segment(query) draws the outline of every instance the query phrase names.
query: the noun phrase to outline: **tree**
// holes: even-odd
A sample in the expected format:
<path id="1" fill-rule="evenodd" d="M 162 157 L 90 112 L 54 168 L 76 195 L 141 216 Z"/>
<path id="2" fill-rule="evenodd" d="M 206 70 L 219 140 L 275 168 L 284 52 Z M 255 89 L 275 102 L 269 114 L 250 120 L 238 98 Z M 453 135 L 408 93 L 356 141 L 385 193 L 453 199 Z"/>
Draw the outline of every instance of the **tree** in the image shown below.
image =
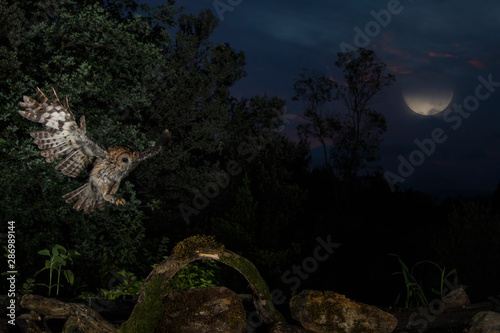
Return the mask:
<path id="1" fill-rule="evenodd" d="M 107 271 L 113 263 L 138 273 L 160 257 L 157 247 L 166 233 L 164 226 L 184 224 L 177 208 L 178 203 L 192 198 L 191 188 L 205 184 L 211 172 L 217 168 L 218 137 L 224 130 L 228 117 L 229 86 L 244 75 L 244 55 L 232 50 L 227 44 L 210 42 L 209 38 L 218 22 L 210 12 L 180 16 L 170 0 L 165 5 L 150 9 L 128 0 L 119 1 L 29 0 L 12 4 L 4 0 L 0 0 L 0 14 L 7 26 L 0 30 L 0 40 L 5 41 L 0 48 L 0 68 L 12 68 L 2 72 L 0 95 L 0 149 L 2 153 L 1 168 L 9 171 L 0 176 L 0 190 L 4 195 L 0 205 L 0 215 L 5 220 L 15 220 L 19 233 L 18 253 L 26 269 L 20 269 L 27 274 L 38 266 L 34 261 L 36 251 L 64 239 L 62 245 L 74 247 L 83 254 L 79 275 L 89 284 L 101 283 L 91 271 Z M 41 128 L 22 119 L 17 112 L 22 95 L 32 95 L 36 86 L 47 92 L 52 85 L 62 96 L 67 95 L 75 116 L 86 115 L 88 135 L 94 140 L 109 145 L 121 144 L 140 149 L 152 144 L 164 128 L 170 128 L 173 139 L 173 145 L 152 162 L 138 168 L 121 188 L 128 202 L 126 207 L 107 207 L 105 211 L 82 217 L 60 198 L 83 179 L 74 180 L 65 177 L 44 161 L 28 133 Z M 146 230 L 145 221 L 155 226 L 154 231 Z M 168 237 L 175 235 L 176 230 L 170 227 Z M 179 28 L 174 36 L 169 32 L 175 26 Z M 149 232 L 156 237 L 144 237 Z"/>
<path id="2" fill-rule="evenodd" d="M 386 130 L 386 124 L 383 115 L 369 108 L 382 88 L 389 86 L 395 80 L 393 75 L 384 73 L 386 65 L 375 55 L 374 51 L 361 48 L 356 51 L 344 53 L 338 53 L 338 59 L 335 64 L 343 74 L 343 82 L 335 81 L 323 75 L 315 73 L 309 75 L 304 71 L 295 82 L 294 87 L 295 93 L 294 100 L 301 100 L 304 105 L 304 116 L 309 122 L 298 127 L 298 133 L 305 137 L 312 137 L 318 139 L 322 145 L 326 162 L 327 160 L 327 145 L 331 146 L 330 153 L 337 176 L 343 179 L 352 179 L 369 163 L 377 160 L 377 150 L 382 140 L 382 135 Z M 325 111 L 323 107 L 328 103 L 335 100 L 339 100 L 345 108 L 345 113 Z"/>
<path id="3" fill-rule="evenodd" d="M 171 43 L 168 33 L 159 34 L 146 15 L 126 18 L 116 18 L 106 12 L 102 5 L 90 1 L 54 0 L 17 2 L 9 6 L 4 0 L 0 6 L 1 15 L 12 29 L 3 29 L 1 39 L 9 41 L 6 52 L 0 53 L 0 64 L 13 64 L 11 71 L 2 72 L 0 99 L 1 114 L 0 123 L 0 148 L 4 157 L 0 162 L 2 170 L 10 170 L 1 176 L 1 190 L 5 195 L 0 205 L 2 219 L 16 220 L 19 233 L 19 256 L 23 258 L 27 274 L 36 266 L 33 261 L 37 250 L 64 240 L 63 246 L 70 245 L 87 254 L 80 273 L 85 274 L 87 267 L 110 266 L 116 262 L 129 267 L 139 262 L 135 256 L 144 244 L 143 207 L 130 183 L 126 182 L 122 190 L 126 192 L 129 204 L 126 209 L 109 208 L 86 218 L 74 213 L 60 196 L 73 188 L 82 180 L 73 180 L 65 177 L 44 161 L 29 135 L 29 131 L 42 129 L 39 125 L 26 122 L 17 112 L 23 94 L 33 96 L 36 86 L 47 92 L 52 85 L 62 96 L 68 95 L 71 107 L 76 116 L 86 115 L 88 134 L 93 140 L 110 145 L 122 144 L 141 149 L 155 139 L 159 134 L 148 132 L 142 125 L 141 119 L 157 95 L 150 88 L 150 81 L 162 79 L 154 74 L 166 71 L 163 60 L 163 47 Z M 114 237 L 122 241 L 116 242 Z"/>
<path id="4" fill-rule="evenodd" d="M 157 97 L 149 109 L 143 122 L 152 131 L 158 131 L 162 124 L 166 124 L 172 134 L 172 144 L 168 154 L 159 155 L 158 169 L 152 170 L 152 165 L 145 165 L 140 172 L 140 182 L 147 193 L 154 193 L 163 203 L 157 217 L 158 221 L 165 225 L 164 215 L 168 215 L 172 224 L 176 226 L 184 225 L 185 221 L 180 212 L 180 207 L 190 207 L 197 217 L 201 210 L 193 206 L 193 200 L 198 194 L 202 194 L 206 186 L 213 181 L 213 175 L 219 172 L 222 161 L 220 157 L 221 141 L 230 118 L 228 103 L 230 99 L 229 87 L 247 74 L 243 69 L 246 61 L 242 52 L 236 52 L 226 43 L 215 43 L 209 40 L 211 35 L 218 25 L 218 21 L 208 9 L 196 15 L 182 15 L 179 19 L 179 28 L 175 35 L 174 44 L 165 49 L 164 63 L 167 69 L 162 78 L 152 89 L 157 92 Z"/>
<path id="5" fill-rule="evenodd" d="M 368 107 L 376 101 L 375 97 L 380 93 L 383 88 L 391 85 L 395 80 L 394 75 L 385 73 L 386 66 L 375 54 L 373 50 L 361 48 L 357 50 L 344 53 L 338 53 L 338 59 L 335 64 L 343 73 L 344 82 L 335 82 L 336 98 L 340 100 L 347 109 L 347 113 L 339 118 L 340 129 L 333 131 L 333 138 L 334 143 L 332 153 L 344 179 L 350 179 L 358 175 L 359 171 L 369 163 L 378 160 L 377 150 L 382 141 L 382 135 L 386 130 L 386 124 L 384 116 Z"/>
<path id="6" fill-rule="evenodd" d="M 334 86 L 334 82 L 328 78 L 317 73 L 309 74 L 304 70 L 295 81 L 294 86 L 295 95 L 292 100 L 297 101 L 302 100 L 304 108 L 304 116 L 309 122 L 305 124 L 300 124 L 297 129 L 299 135 L 302 139 L 306 140 L 310 137 L 318 139 L 322 146 L 325 160 L 325 166 L 329 165 L 328 161 L 327 146 L 330 142 L 331 133 L 335 126 L 331 115 L 323 109 L 324 105 L 332 101 L 334 96 L 332 94 Z"/>

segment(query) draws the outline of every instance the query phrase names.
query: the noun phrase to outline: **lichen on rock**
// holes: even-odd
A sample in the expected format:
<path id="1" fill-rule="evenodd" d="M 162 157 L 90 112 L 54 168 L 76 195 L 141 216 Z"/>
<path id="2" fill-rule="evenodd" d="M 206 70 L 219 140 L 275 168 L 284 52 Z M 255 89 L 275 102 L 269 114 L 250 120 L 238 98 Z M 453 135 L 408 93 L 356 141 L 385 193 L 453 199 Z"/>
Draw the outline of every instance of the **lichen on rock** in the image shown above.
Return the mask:
<path id="1" fill-rule="evenodd" d="M 394 316 L 379 309 L 362 303 L 355 302 L 351 300 L 343 295 L 330 291 L 322 291 L 306 290 L 294 296 L 290 301 L 290 306 L 293 318 L 301 322 L 303 327 L 312 331 L 317 332 L 348 333 L 373 333 L 392 332 L 397 324 L 397 320 Z"/>
<path id="2" fill-rule="evenodd" d="M 208 332 L 228 332 L 235 333 L 244 331 L 246 323 L 246 314 L 241 301 L 235 293 L 226 287 L 207 287 L 168 294 L 164 297 L 163 308 L 164 315 L 156 332 L 176 332 L 180 333 L 195 332 L 199 333 Z"/>

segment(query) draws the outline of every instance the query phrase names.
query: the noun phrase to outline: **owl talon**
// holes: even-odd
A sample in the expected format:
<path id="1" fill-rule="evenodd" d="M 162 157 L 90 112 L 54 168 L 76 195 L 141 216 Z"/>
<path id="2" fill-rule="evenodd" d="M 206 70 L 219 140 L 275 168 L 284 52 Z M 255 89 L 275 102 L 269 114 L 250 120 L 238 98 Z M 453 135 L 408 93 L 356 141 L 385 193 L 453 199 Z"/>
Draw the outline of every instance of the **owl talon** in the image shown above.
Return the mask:
<path id="1" fill-rule="evenodd" d="M 116 200 L 116 205 L 125 205 L 126 201 L 125 199 L 121 198 L 120 198 Z"/>

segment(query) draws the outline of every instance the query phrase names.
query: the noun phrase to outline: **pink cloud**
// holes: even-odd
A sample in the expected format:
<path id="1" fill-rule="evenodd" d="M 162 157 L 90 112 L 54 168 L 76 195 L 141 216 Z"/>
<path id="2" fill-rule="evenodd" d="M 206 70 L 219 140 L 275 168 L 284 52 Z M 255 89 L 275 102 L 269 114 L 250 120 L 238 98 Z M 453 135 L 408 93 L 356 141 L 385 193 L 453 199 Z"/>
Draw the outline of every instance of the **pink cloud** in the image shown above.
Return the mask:
<path id="1" fill-rule="evenodd" d="M 390 54 L 392 54 L 404 59 L 411 59 L 412 57 L 410 53 L 403 50 L 397 48 L 392 45 L 390 45 L 392 41 L 390 37 L 386 34 L 384 34 L 382 42 L 382 50 Z"/>
<path id="2" fill-rule="evenodd" d="M 452 58 L 457 57 L 450 54 L 446 54 L 431 52 L 429 52 L 428 55 L 432 57 L 439 57 Z"/>
<path id="3" fill-rule="evenodd" d="M 485 69 L 486 68 L 485 63 L 480 60 L 472 59 L 467 62 L 474 67 L 481 69 Z"/>
<path id="4" fill-rule="evenodd" d="M 407 69 L 398 68 L 397 66 L 389 66 L 389 70 L 395 73 L 400 74 L 409 74 L 413 73 L 413 70 Z"/>

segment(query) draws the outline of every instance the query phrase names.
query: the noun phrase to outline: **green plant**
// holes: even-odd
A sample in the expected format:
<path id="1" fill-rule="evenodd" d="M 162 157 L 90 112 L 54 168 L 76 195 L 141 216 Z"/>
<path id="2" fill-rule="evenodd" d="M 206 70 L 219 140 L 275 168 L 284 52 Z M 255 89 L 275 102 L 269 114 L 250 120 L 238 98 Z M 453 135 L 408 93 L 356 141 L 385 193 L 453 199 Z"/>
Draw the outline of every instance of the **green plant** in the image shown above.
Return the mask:
<path id="1" fill-rule="evenodd" d="M 139 280 L 137 278 L 133 273 L 124 270 L 116 271 L 115 277 L 120 283 L 115 286 L 111 289 L 100 289 L 99 295 L 103 298 L 112 300 L 120 298 L 125 299 L 126 296 L 130 296 L 135 299 L 136 299 L 144 280 L 143 279 Z"/>
<path id="2" fill-rule="evenodd" d="M 131 296 L 132 298 L 136 299 L 144 280 L 138 280 L 134 273 L 128 272 L 124 270 L 113 272 L 113 280 L 117 280 L 120 282 L 109 289 L 100 288 L 97 294 L 90 292 L 82 292 L 78 297 L 89 301 L 89 305 L 90 305 L 92 298 L 99 298 L 109 300 L 125 299 L 127 296 Z"/>
<path id="3" fill-rule="evenodd" d="M 428 263 L 434 266 L 438 269 L 440 273 L 439 290 L 433 288 L 430 290 L 437 295 L 442 295 L 443 291 L 444 282 L 450 277 L 453 276 L 457 277 L 457 273 L 456 269 L 453 269 L 446 273 L 446 267 L 441 268 L 438 264 L 432 261 L 422 261 L 418 263 L 415 266 L 422 263 Z"/>
<path id="4" fill-rule="evenodd" d="M 56 286 L 56 295 L 59 295 L 59 289 L 62 285 L 60 279 L 62 272 L 67 281 L 72 286 L 74 282 L 74 275 L 72 271 L 68 269 L 62 269 L 67 265 L 67 261 L 73 262 L 73 258 L 81 255 L 77 251 L 73 250 L 67 251 L 62 245 L 56 244 L 50 252 L 47 248 L 38 252 L 38 254 L 48 256 L 51 258 L 45 261 L 45 267 L 35 273 L 35 276 L 41 272 L 45 270 L 49 270 L 49 284 L 38 284 L 48 288 L 48 294 L 50 297 L 51 293 L 52 287 Z M 53 277 L 54 272 L 57 272 L 57 283 L 55 284 L 52 283 Z"/>
<path id="5" fill-rule="evenodd" d="M 432 293 L 442 296 L 443 288 L 445 280 L 451 276 L 457 276 L 457 271 L 453 269 L 446 273 L 446 267 L 441 268 L 438 264 L 432 261 L 428 260 L 417 262 L 410 270 L 398 255 L 394 254 L 388 254 L 398 258 L 401 267 L 401 271 L 393 273 L 393 275 L 402 274 L 403 276 L 405 287 L 405 308 L 416 307 L 425 307 L 429 304 L 421 281 L 419 282 L 414 274 L 414 271 L 416 267 L 422 264 L 430 264 L 439 270 L 439 289 L 431 288 Z M 399 293 L 394 304 L 397 304 L 401 297 L 401 293 Z"/>
<path id="6" fill-rule="evenodd" d="M 33 278 L 27 278 L 25 283 L 23 283 L 23 284 L 19 291 L 22 295 L 30 294 L 33 292 L 35 285 L 35 279 Z"/>
<path id="7" fill-rule="evenodd" d="M 88 306 L 91 307 L 92 303 L 92 299 L 98 298 L 97 297 L 97 295 L 91 292 L 86 291 L 84 292 L 83 292 L 79 295 L 77 297 L 88 301 Z"/>
<path id="8" fill-rule="evenodd" d="M 424 292 L 421 284 L 418 282 L 413 274 L 413 270 L 415 266 L 414 265 L 411 271 L 398 255 L 393 254 L 389 254 L 389 255 L 397 257 L 401 266 L 401 271 L 393 273 L 393 275 L 402 274 L 403 276 L 406 291 L 405 300 L 405 308 L 409 308 L 416 304 L 417 307 L 422 306 L 427 306 L 428 302 Z M 399 293 L 396 299 L 395 303 L 396 305 L 399 301 L 402 293 Z"/>
<path id="9" fill-rule="evenodd" d="M 217 283 L 215 277 L 215 273 L 218 268 L 217 264 L 212 261 L 204 261 L 202 262 L 195 262 L 183 267 L 172 279 L 170 282 L 170 285 L 173 291 L 178 291 L 185 290 L 208 287 L 217 286 Z"/>

